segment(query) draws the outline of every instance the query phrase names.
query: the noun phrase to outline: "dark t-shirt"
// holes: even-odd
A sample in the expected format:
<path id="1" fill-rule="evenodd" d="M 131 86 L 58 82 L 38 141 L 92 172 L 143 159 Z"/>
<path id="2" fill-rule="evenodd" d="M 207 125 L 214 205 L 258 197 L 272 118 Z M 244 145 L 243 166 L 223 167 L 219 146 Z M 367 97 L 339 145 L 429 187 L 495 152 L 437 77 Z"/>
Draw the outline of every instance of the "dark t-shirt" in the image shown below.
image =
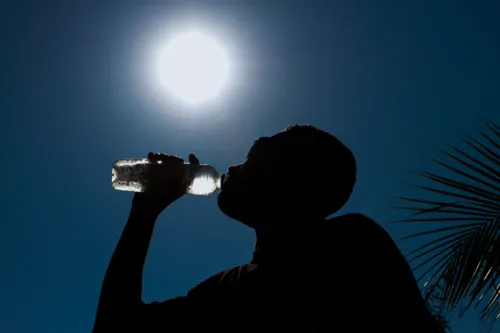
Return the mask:
<path id="1" fill-rule="evenodd" d="M 142 332 L 230 331 L 297 332 L 434 332 L 432 318 L 426 307 L 408 264 L 386 231 L 369 218 L 359 214 L 348 214 L 328 220 L 307 230 L 297 230 L 273 239 L 256 249 L 253 260 L 249 263 L 220 272 L 200 283 L 183 296 L 161 302 L 147 303 L 136 317 Z"/>

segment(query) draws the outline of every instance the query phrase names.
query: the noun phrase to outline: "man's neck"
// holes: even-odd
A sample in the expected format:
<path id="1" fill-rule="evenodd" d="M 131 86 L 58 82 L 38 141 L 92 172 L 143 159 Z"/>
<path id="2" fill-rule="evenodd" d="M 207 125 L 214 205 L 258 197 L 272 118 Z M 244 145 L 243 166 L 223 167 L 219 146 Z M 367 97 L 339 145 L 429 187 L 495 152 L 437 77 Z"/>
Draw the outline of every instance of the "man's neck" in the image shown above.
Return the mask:
<path id="1" fill-rule="evenodd" d="M 311 219 L 283 218 L 285 219 L 280 219 L 280 223 L 275 222 L 278 220 L 270 221 L 267 223 L 261 223 L 262 227 L 255 228 L 256 238 L 256 248 L 267 242 L 272 242 L 274 238 L 286 237 L 286 235 L 295 231 L 302 229 L 308 229 L 318 222 Z"/>
<path id="2" fill-rule="evenodd" d="M 270 237 L 271 239 L 275 233 L 276 235 L 276 232 L 272 232 L 271 230 L 260 229 L 256 229 L 255 231 L 256 237 L 256 248 L 257 248 L 268 241 Z"/>
<path id="3" fill-rule="evenodd" d="M 304 247 L 308 247 L 311 241 L 310 235 L 320 221 L 311 220 L 311 221 L 299 223 L 292 222 L 284 224 L 274 224 L 275 228 L 255 228 L 256 238 L 256 243 L 252 263 L 255 263 L 263 267 L 270 264 L 274 265 L 278 262 L 286 262 L 290 258 L 294 258 L 297 254 L 297 250 L 300 254 Z M 264 226 L 271 226 L 270 223 Z"/>

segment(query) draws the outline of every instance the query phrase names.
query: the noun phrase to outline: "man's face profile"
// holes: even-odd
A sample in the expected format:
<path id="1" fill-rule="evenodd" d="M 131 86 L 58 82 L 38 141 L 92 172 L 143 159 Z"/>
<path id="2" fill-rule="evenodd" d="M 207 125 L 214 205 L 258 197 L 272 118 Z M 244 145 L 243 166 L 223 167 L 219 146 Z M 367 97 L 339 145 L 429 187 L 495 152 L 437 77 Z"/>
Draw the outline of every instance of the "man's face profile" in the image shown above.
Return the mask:
<path id="1" fill-rule="evenodd" d="M 338 211 L 350 197 L 356 178 L 356 163 L 352 152 L 336 138 L 327 132 L 311 126 L 301 126 L 297 125 L 288 128 L 270 137 L 263 137 L 254 142 L 244 163 L 229 168 L 218 198 L 219 209 L 228 216 L 252 227 L 261 227 L 256 223 L 279 223 L 287 221 L 292 223 L 314 219 L 320 220 Z"/>
<path id="2" fill-rule="evenodd" d="M 277 188 L 279 174 L 276 173 L 282 164 L 279 154 L 273 142 L 272 138 L 265 137 L 257 139 L 248 152 L 246 161 L 238 165 L 230 166 L 224 178 L 222 187 L 218 197 L 218 204 L 220 209 L 228 216 L 246 224 L 265 213 L 272 213 L 273 203 L 272 198 L 281 190 Z"/>

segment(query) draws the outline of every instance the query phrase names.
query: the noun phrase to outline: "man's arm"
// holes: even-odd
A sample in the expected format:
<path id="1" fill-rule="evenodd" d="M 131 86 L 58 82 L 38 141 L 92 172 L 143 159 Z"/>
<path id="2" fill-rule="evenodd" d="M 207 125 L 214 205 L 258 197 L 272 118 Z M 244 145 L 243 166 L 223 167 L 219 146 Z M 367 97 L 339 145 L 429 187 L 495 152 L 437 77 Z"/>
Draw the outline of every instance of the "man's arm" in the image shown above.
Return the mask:
<path id="1" fill-rule="evenodd" d="M 148 159 L 151 163 L 148 170 L 149 183 L 154 185 L 148 193 L 136 193 L 133 200 L 130 215 L 112 257 L 103 281 L 93 332 L 94 333 L 121 331 L 122 328 L 130 328 L 129 325 L 142 325 L 143 318 L 146 311 L 146 307 L 142 300 L 142 278 L 144 264 L 156 221 L 159 216 L 167 207 L 185 194 L 186 188 L 182 166 L 185 162 L 179 157 L 155 153 L 148 153 Z M 189 164 L 198 165 L 199 161 L 192 153 L 189 157 Z M 179 303 L 175 299 L 168 304 L 175 306 Z"/>
<path id="2" fill-rule="evenodd" d="M 153 210 L 148 210 L 139 205 L 133 205 L 127 222 L 110 262 L 103 281 L 93 333 L 114 331 L 131 323 L 142 311 L 144 304 L 142 300 L 142 282 L 143 268 L 155 224 L 159 214 Z"/>
<path id="3" fill-rule="evenodd" d="M 176 327 L 178 321 L 182 321 L 183 328 L 194 327 L 201 323 L 184 321 L 187 308 L 193 305 L 205 307 L 214 302 L 213 296 L 221 297 L 220 279 L 228 272 L 234 272 L 237 268 L 220 272 L 199 283 L 184 296 L 180 296 L 160 302 L 154 302 L 147 304 L 142 301 L 142 278 L 144 265 L 155 223 L 159 215 L 155 210 L 145 209 L 141 203 L 132 206 L 130 215 L 106 272 L 102 287 L 93 333 L 106 333 L 128 331 L 132 328 L 147 332 L 159 330 L 163 332 L 170 327 Z"/>

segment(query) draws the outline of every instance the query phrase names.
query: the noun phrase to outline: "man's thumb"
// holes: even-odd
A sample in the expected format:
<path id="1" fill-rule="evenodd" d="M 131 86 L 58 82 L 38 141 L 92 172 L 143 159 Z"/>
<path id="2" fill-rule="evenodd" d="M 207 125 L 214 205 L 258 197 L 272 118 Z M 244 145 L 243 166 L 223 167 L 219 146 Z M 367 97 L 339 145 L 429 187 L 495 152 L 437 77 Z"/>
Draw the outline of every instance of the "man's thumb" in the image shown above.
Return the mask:
<path id="1" fill-rule="evenodd" d="M 199 165 L 200 163 L 198 159 L 194 154 L 190 154 L 189 157 L 189 163 L 195 165 Z"/>

